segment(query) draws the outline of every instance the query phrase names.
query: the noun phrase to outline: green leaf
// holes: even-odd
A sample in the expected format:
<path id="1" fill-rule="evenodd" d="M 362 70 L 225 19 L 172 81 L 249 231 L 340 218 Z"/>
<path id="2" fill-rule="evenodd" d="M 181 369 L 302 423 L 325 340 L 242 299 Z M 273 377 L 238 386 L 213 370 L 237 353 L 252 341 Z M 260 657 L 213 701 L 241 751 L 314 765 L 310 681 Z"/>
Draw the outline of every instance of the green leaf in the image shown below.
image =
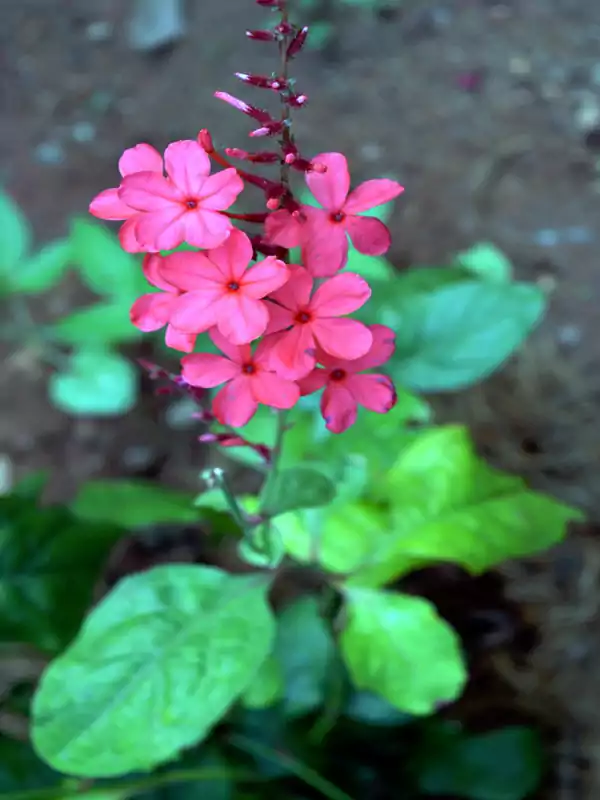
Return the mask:
<path id="1" fill-rule="evenodd" d="M 31 243 L 31 230 L 28 222 L 18 205 L 6 194 L 0 191 L 0 274 L 3 280 L 6 278 L 11 279 L 11 271 L 17 267 L 27 254 Z"/>
<path id="2" fill-rule="evenodd" d="M 281 471 L 276 474 L 275 482 L 267 484 L 268 496 L 265 500 L 262 513 L 270 516 L 274 516 L 300 508 L 313 508 L 326 505 L 332 501 L 336 492 L 335 487 L 327 475 L 313 467 L 299 466 Z"/>
<path id="3" fill-rule="evenodd" d="M 52 330 L 57 339 L 62 343 L 77 347 L 110 345 L 133 340 L 140 338 L 142 334 L 131 322 L 129 316 L 129 303 L 124 303 L 100 303 L 78 310 L 61 319 L 52 326 Z"/>
<path id="4" fill-rule="evenodd" d="M 259 709 L 266 708 L 275 704 L 282 697 L 284 688 L 283 683 L 283 677 L 281 667 L 277 659 L 272 655 L 268 656 L 260 667 L 252 683 L 241 698 L 242 703 L 246 708 L 253 709 Z"/>
<path id="5" fill-rule="evenodd" d="M 457 266 L 464 268 L 477 277 L 493 283 L 504 284 L 508 283 L 512 280 L 513 270 L 512 264 L 505 254 L 492 244 L 487 242 L 479 242 L 469 249 L 458 254 L 455 259 Z"/>
<path id="6" fill-rule="evenodd" d="M 108 524 L 84 523 L 74 517 L 67 509 L 60 506 L 39 507 L 30 498 L 14 495 L 0 498 L 0 528 L 2 535 L 0 546 L 0 640 L 28 643 L 47 651 L 55 652 L 65 645 L 76 633 L 85 613 L 92 602 L 94 585 L 98 579 L 105 560 L 113 546 L 123 535 L 122 529 Z"/>
<path id="7" fill-rule="evenodd" d="M 424 295 L 413 296 L 398 305 L 394 310 L 401 322 L 397 328 L 396 352 L 391 364 L 392 374 L 398 382 L 409 389 L 426 392 L 453 390 L 467 386 L 491 374 L 517 349 L 540 320 L 545 308 L 545 297 L 537 286 L 517 283 L 502 285 L 480 282 L 463 282 L 448 286 Z"/>
<path id="8" fill-rule="evenodd" d="M 142 273 L 140 260 L 122 250 L 116 235 L 104 225 L 82 218 L 73 220 L 71 231 L 71 240 L 73 259 L 80 269 L 82 279 L 94 292 L 132 302 L 141 294 L 149 291 L 149 286 Z"/>
<path id="9" fill-rule="evenodd" d="M 369 281 L 386 281 L 394 279 L 396 273 L 389 261 L 382 257 L 370 256 L 362 254 L 353 248 L 350 248 L 347 264 L 341 271 L 357 273 Z"/>
<path id="10" fill-rule="evenodd" d="M 512 726 L 477 735 L 467 736 L 454 726 L 446 725 L 442 733 L 432 738 L 427 749 L 418 761 L 418 782 L 421 792 L 438 796 L 455 796 L 472 800 L 524 800 L 532 795 L 541 781 L 544 763 L 542 746 L 537 732 L 526 727 Z"/>
<path id="11" fill-rule="evenodd" d="M 275 649 L 275 656 L 281 665 L 285 689 L 283 703 L 284 713 L 289 717 L 296 717 L 312 712 L 323 704 L 330 666 L 335 654 L 335 647 L 330 633 L 320 613 L 318 601 L 312 597 L 306 597 L 297 601 L 285 609 L 278 619 Z"/>
<path id="12" fill-rule="evenodd" d="M 27 294 L 36 294 L 46 291 L 58 283 L 63 276 L 71 261 L 71 249 L 70 242 L 66 240 L 58 240 L 47 245 L 19 266 L 10 276 L 10 290 Z"/>
<path id="13" fill-rule="evenodd" d="M 437 615 L 435 608 L 422 598 L 371 590 L 352 590 L 347 595 L 347 608 L 348 622 L 340 637 L 340 649 L 356 688 L 373 691 L 402 711 L 417 715 L 431 714 L 441 704 L 457 699 L 466 683 L 467 675 L 458 639 L 451 627 Z"/>
<path id="14" fill-rule="evenodd" d="M 61 410 L 73 415 L 110 416 L 124 414 L 135 405 L 138 389 L 138 373 L 128 360 L 116 353 L 100 348 L 94 349 L 90 348 L 74 351 L 71 357 L 70 368 L 65 371 L 55 373 L 50 377 L 49 392 L 52 403 Z"/>
<path id="15" fill-rule="evenodd" d="M 33 742 L 37 751 L 52 767 L 75 776 L 101 778 L 149 769 L 174 757 L 181 749 L 202 740 L 237 698 L 249 687 L 272 646 L 275 624 L 266 600 L 267 583 L 255 576 L 233 576 L 206 566 L 166 565 L 124 579 L 91 613 L 75 641 L 44 673 L 33 703 Z"/>
<path id="16" fill-rule="evenodd" d="M 56 798 L 60 797 L 61 793 L 58 787 L 64 777 L 53 771 L 38 758 L 31 746 L 27 743 L 14 740 L 4 736 L 0 736 L 0 790 L 1 794 L 12 793 L 31 792 L 31 800 L 35 800 L 33 790 L 47 790 L 53 786 L 57 786 Z"/>
<path id="17" fill-rule="evenodd" d="M 202 512 L 194 507 L 195 494 L 168 488 L 152 481 L 117 479 L 119 480 L 93 480 L 83 484 L 71 505 L 71 510 L 78 518 L 95 522 L 111 522 L 127 528 L 133 528 L 165 523 L 184 523 L 197 521 Z"/>
<path id="18" fill-rule="evenodd" d="M 477 457 L 466 430 L 459 426 L 446 426 L 424 432 L 402 452 L 388 475 L 384 490 L 393 506 L 390 534 L 374 543 L 370 563 L 349 580 L 350 585 L 380 586 L 419 566 L 434 562 L 450 561 L 459 564 L 476 575 L 508 559 L 525 556 L 553 545 L 563 537 L 567 523 L 583 517 L 578 511 L 542 494 L 529 490 L 520 478 L 494 470 Z"/>

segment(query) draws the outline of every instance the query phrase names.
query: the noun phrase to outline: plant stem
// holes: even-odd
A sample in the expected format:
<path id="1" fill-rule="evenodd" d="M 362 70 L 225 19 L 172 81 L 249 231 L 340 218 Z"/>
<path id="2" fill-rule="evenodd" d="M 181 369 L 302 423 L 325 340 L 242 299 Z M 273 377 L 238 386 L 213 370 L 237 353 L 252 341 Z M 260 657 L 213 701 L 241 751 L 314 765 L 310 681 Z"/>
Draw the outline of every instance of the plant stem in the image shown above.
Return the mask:
<path id="1" fill-rule="evenodd" d="M 220 468 L 216 467 L 208 470 L 203 473 L 203 477 L 211 488 L 218 488 L 223 494 L 230 512 L 233 518 L 242 531 L 245 539 L 252 542 L 252 532 L 245 515 L 227 481 L 224 471 Z"/>

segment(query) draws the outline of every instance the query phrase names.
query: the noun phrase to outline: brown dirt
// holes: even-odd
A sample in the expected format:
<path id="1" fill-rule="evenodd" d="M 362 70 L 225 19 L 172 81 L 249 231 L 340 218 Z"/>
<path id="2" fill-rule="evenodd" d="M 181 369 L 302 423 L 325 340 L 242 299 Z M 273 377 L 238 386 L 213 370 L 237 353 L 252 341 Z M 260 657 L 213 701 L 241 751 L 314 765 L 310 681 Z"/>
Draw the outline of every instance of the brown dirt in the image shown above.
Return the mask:
<path id="1" fill-rule="evenodd" d="M 555 282 L 550 318 L 523 357 L 479 389 L 438 402 L 441 418 L 469 421 L 481 446 L 500 466 L 520 472 L 535 486 L 582 506 L 594 520 L 600 520 L 600 498 L 596 476 L 600 459 L 595 324 L 600 288 L 597 268 L 600 185 L 596 162 L 600 120 L 600 5 L 569 0 L 405 0 L 396 11 L 374 16 L 353 8 L 337 15 L 325 1 L 339 24 L 340 41 L 325 54 L 309 52 L 296 62 L 300 88 L 310 96 L 310 107 L 296 116 L 298 140 L 309 155 L 330 148 L 348 153 L 356 180 L 392 173 L 407 186 L 393 221 L 396 263 L 443 263 L 457 250 L 486 238 L 509 253 L 521 276 Z M 160 55 L 142 56 L 127 49 L 122 4 L 116 0 L 2 0 L 0 14 L 3 124 L 0 128 L 0 179 L 27 211 L 40 242 L 64 233 L 70 214 L 83 212 L 94 193 L 116 182 L 116 160 L 124 148 L 142 140 L 160 146 L 209 126 L 219 145 L 246 146 L 247 120 L 211 98 L 216 88 L 240 93 L 232 73 L 239 70 L 270 72 L 272 67 L 270 48 L 245 41 L 243 28 L 259 26 L 261 14 L 250 0 L 189 4 L 186 40 Z M 573 536 L 567 544 L 531 563 L 507 568 L 510 591 L 541 631 L 541 641 L 525 667 L 497 666 L 519 690 L 523 705 L 551 709 L 563 723 L 564 737 L 555 762 L 559 785 L 552 797 L 596 799 L 600 792 L 600 660 L 598 622 L 600 548 L 593 531 Z M 45 398 L 46 373 L 31 352 L 5 350 L 0 407 L 0 449 L 10 456 L 18 473 L 52 466 L 54 495 L 67 498 L 81 480 L 102 474 L 153 474 L 174 485 L 194 485 L 202 458 L 184 414 L 169 412 L 146 393 L 138 410 L 121 420 L 73 420 L 51 408 Z M 78 289 L 66 285 L 50 296 L 35 314 L 58 314 L 78 302 Z M 103 40 L 90 38 L 93 23 L 105 23 Z"/>

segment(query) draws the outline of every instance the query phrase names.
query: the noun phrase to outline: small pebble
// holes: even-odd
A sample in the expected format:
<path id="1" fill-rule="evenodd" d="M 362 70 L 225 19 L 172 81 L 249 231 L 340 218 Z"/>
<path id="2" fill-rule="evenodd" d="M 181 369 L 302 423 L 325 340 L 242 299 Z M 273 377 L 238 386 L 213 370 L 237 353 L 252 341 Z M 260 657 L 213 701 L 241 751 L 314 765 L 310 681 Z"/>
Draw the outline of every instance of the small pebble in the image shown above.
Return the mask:
<path id="1" fill-rule="evenodd" d="M 74 124 L 71 129 L 71 135 L 73 140 L 79 143 L 87 143 L 93 141 L 96 136 L 96 128 L 92 123 L 85 121 L 81 121 Z"/>
<path id="2" fill-rule="evenodd" d="M 382 157 L 383 153 L 382 148 L 378 143 L 368 142 L 361 146 L 360 150 L 360 154 L 365 161 L 369 162 L 373 162 L 377 161 Z"/>
<path id="3" fill-rule="evenodd" d="M 554 229 L 540 229 L 534 233 L 533 238 L 534 242 L 540 246 L 545 247 L 554 247 L 559 243 L 560 239 L 558 232 Z"/>
<path id="4" fill-rule="evenodd" d="M 582 339 L 582 331 L 577 325 L 562 325 L 557 331 L 557 339 L 560 344 L 568 346 L 574 346 L 580 343 Z"/>
<path id="5" fill-rule="evenodd" d="M 526 59 L 520 56 L 512 56 L 509 60 L 509 71 L 513 76 L 523 77 L 529 75 L 531 72 L 531 63 Z"/>
<path id="6" fill-rule="evenodd" d="M 55 166 L 61 164 L 65 161 L 65 151 L 61 144 L 57 142 L 42 142 L 34 149 L 34 156 L 35 160 L 42 164 Z"/>

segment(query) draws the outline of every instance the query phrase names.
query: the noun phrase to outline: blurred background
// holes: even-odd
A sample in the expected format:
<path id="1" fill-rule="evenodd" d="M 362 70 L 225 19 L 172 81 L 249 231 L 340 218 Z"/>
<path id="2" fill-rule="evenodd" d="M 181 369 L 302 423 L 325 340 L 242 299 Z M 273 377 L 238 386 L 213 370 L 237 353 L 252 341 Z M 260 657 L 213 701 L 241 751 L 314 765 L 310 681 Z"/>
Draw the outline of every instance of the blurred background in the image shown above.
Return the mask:
<path id="1" fill-rule="evenodd" d="M 313 45 L 295 62 L 294 73 L 311 103 L 294 117 L 299 146 L 307 157 L 326 150 L 344 151 L 350 161 L 355 182 L 378 176 L 396 177 L 406 188 L 390 222 L 394 242 L 388 259 L 397 267 L 447 264 L 454 254 L 481 240 L 492 242 L 512 260 L 518 277 L 538 282 L 552 294 L 549 316 L 521 354 L 485 384 L 457 395 L 431 398 L 440 419 L 468 423 L 482 452 L 495 464 L 524 476 L 531 485 L 584 508 L 592 522 L 556 551 L 505 572 L 506 594 L 522 604 L 523 614 L 539 633 L 534 654 L 520 661 L 509 647 L 492 667 L 521 711 L 562 726 L 557 736 L 554 798 L 597 797 L 600 790 L 600 551 L 595 524 L 600 520 L 600 449 L 598 355 L 600 176 L 600 4 L 578 0 L 397 0 L 379 2 L 298 1 L 296 18 L 314 26 Z M 268 74 L 273 70 L 272 48 L 246 41 L 244 29 L 261 27 L 268 15 L 249 0 L 188 0 L 2 0 L 0 7 L 1 75 L 0 182 L 29 218 L 37 245 L 65 236 L 72 216 L 85 214 L 91 197 L 118 182 L 117 161 L 124 148 L 146 141 L 161 149 L 172 140 L 195 137 L 200 128 L 209 127 L 217 146 L 247 147 L 248 119 L 212 97 L 218 88 L 262 105 L 266 98 L 238 84 L 234 71 Z M 141 375 L 141 397 L 130 414 L 107 418 L 67 415 L 49 402 L 46 390 L 49 369 L 34 348 L 1 342 L 0 443 L 4 480 L 42 468 L 52 469 L 51 495 L 64 501 L 90 476 L 136 476 L 158 478 L 170 485 L 194 488 L 201 459 L 187 399 L 157 399 Z M 29 307 L 36 323 L 51 321 L 90 301 L 89 289 L 72 275 L 49 292 L 31 299 Z"/>

